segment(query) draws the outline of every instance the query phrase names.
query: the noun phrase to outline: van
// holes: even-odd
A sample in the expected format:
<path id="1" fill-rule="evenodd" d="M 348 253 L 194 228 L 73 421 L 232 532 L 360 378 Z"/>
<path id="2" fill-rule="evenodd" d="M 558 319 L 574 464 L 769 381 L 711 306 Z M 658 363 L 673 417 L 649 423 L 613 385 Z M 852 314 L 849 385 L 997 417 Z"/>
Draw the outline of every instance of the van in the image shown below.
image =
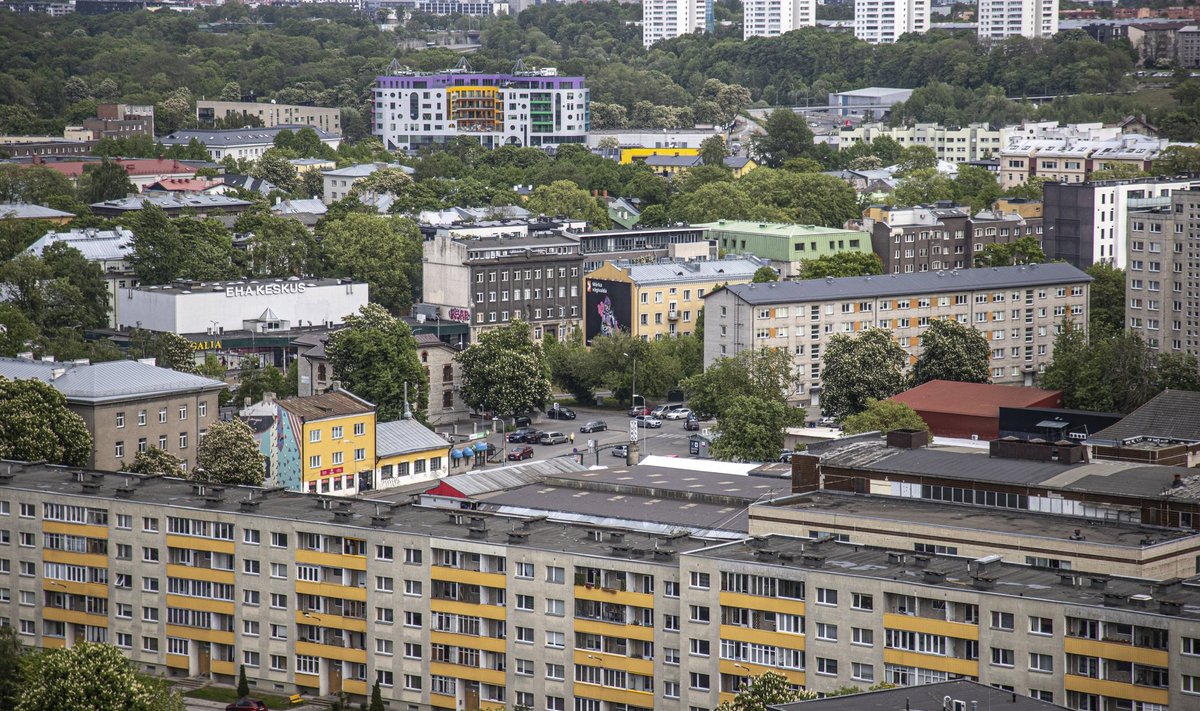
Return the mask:
<path id="1" fill-rule="evenodd" d="M 651 414 L 657 417 L 662 418 L 668 413 L 675 410 L 682 409 L 686 406 L 680 402 L 675 404 L 666 404 L 658 406 L 652 410 Z"/>

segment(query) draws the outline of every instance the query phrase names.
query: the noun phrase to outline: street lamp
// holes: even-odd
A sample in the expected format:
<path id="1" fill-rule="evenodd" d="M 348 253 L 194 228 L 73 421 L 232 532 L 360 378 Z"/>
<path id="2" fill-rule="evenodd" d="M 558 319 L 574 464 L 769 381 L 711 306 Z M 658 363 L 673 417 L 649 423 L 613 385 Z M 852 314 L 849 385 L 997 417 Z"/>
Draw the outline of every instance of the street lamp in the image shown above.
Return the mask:
<path id="1" fill-rule="evenodd" d="M 504 422 L 500 417 L 493 416 L 492 420 L 494 431 L 500 435 L 500 441 L 501 445 L 500 450 L 500 462 L 503 463 L 506 458 L 506 445 L 507 439 L 505 431 Z"/>

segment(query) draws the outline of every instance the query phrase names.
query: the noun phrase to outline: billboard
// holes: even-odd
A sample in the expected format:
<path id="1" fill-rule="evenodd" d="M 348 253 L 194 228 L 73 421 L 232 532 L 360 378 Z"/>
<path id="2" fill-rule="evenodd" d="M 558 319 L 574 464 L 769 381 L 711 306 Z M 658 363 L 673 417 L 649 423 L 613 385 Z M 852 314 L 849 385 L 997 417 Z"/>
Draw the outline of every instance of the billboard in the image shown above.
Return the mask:
<path id="1" fill-rule="evenodd" d="M 585 311 L 585 341 L 590 345 L 593 339 L 599 336 L 612 335 L 621 330 L 630 332 L 632 324 L 631 297 L 631 287 L 630 283 L 598 279 L 585 279 L 584 307 Z"/>

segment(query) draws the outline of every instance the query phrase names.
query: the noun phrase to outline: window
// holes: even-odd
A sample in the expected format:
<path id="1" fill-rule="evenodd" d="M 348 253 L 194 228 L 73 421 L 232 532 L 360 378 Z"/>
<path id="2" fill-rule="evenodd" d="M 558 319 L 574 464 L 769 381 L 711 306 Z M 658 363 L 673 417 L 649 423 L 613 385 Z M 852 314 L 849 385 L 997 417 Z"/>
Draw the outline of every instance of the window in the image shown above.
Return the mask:
<path id="1" fill-rule="evenodd" d="M 565 582 L 565 572 L 563 567 L 555 566 L 548 566 L 546 569 L 546 582 L 561 584 Z"/>
<path id="2" fill-rule="evenodd" d="M 260 666 L 260 653 L 251 651 L 243 651 L 243 663 L 247 666 L 256 668 Z"/>
<path id="3" fill-rule="evenodd" d="M 274 609 L 287 609 L 287 595 L 275 593 L 271 593 L 270 607 Z"/>
<path id="4" fill-rule="evenodd" d="M 706 590 L 710 589 L 710 575 L 707 573 L 702 573 L 693 571 L 690 575 L 690 587 L 693 589 L 697 589 Z"/>
<path id="5" fill-rule="evenodd" d="M 159 622 L 159 609 L 155 607 L 142 607 L 142 622 Z"/>
<path id="6" fill-rule="evenodd" d="M 384 545 L 376 545 L 376 560 L 387 561 L 393 560 L 393 547 Z"/>
<path id="7" fill-rule="evenodd" d="M 531 579 L 534 577 L 535 569 L 533 563 L 527 563 L 519 562 L 515 564 L 514 574 L 516 578 Z"/>
<path id="8" fill-rule="evenodd" d="M 1029 658 L 1029 669 L 1033 671 L 1049 673 L 1053 673 L 1053 656 L 1048 654 L 1030 653 Z"/>
<path id="9" fill-rule="evenodd" d="M 565 637 L 563 632 L 546 631 L 546 646 L 552 648 L 563 648 L 565 645 Z"/>
<path id="10" fill-rule="evenodd" d="M 256 590 L 247 590 L 249 589 L 243 591 L 243 604 L 250 606 L 258 606 L 260 603 L 260 593 Z"/>
<path id="11" fill-rule="evenodd" d="M 159 409 L 158 416 L 158 420 L 160 424 L 165 424 L 167 421 L 167 408 L 164 407 Z"/>
<path id="12" fill-rule="evenodd" d="M 1010 613 L 994 611 L 991 614 L 991 628 L 996 629 L 1010 631 L 1014 630 L 1014 615 Z"/>
<path id="13" fill-rule="evenodd" d="M 690 655 L 693 656 L 706 657 L 710 656 L 710 640 L 692 638 L 690 641 Z"/>
<path id="14" fill-rule="evenodd" d="M 184 432 L 180 432 L 178 437 L 179 447 L 180 450 L 187 449 L 188 445 L 188 433 Z"/>
<path id="15" fill-rule="evenodd" d="M 710 679 L 709 675 L 695 672 L 691 672 L 689 678 L 689 688 L 694 690 L 707 691 L 710 687 Z"/>
<path id="16" fill-rule="evenodd" d="M 197 408 L 197 415 L 201 418 L 206 417 L 207 413 L 207 401 L 199 401 Z"/>
<path id="17" fill-rule="evenodd" d="M 405 563 L 418 565 L 421 564 L 423 559 L 422 550 L 418 549 L 405 549 Z"/>
<path id="18" fill-rule="evenodd" d="M 1190 694 L 1200 694 L 1200 676 L 1188 675 L 1181 675 L 1181 691 Z"/>
<path id="19" fill-rule="evenodd" d="M 710 622 L 710 608 L 706 606 L 690 605 L 690 621 L 700 623 L 706 624 Z"/>
<path id="20" fill-rule="evenodd" d="M 271 536 L 271 546 L 274 548 L 288 548 L 288 534 L 273 532 Z"/>
<path id="21" fill-rule="evenodd" d="M 286 625 L 274 624 L 270 624 L 270 639 L 285 640 L 288 638 L 288 628 Z"/>
<path id="22" fill-rule="evenodd" d="M 664 614 L 663 617 L 663 629 L 667 631 L 679 631 L 679 619 L 678 615 Z"/>
<path id="23" fill-rule="evenodd" d="M 546 663 L 545 668 L 545 678 L 552 680 L 563 680 L 565 677 L 565 670 L 564 665 L 555 663 Z"/>
<path id="24" fill-rule="evenodd" d="M 856 593 L 852 593 L 852 609 L 869 611 L 873 610 L 873 596 L 868 594 Z"/>
<path id="25" fill-rule="evenodd" d="M 678 699 L 680 694 L 680 686 L 678 682 L 666 681 L 664 684 L 664 692 L 663 694 L 664 698 L 674 699 Z"/>
<path id="26" fill-rule="evenodd" d="M 831 675 L 836 676 L 838 672 L 838 663 L 836 659 L 817 657 L 817 674 L 824 675 Z"/>
<path id="27" fill-rule="evenodd" d="M 823 605 L 836 606 L 838 601 L 838 591 L 834 589 L 817 588 L 817 605 Z"/>
<path id="28" fill-rule="evenodd" d="M 137 423 L 140 426 L 145 426 L 147 421 L 147 414 L 145 410 L 142 410 L 138 412 Z"/>
<path id="29" fill-rule="evenodd" d="M 155 593 L 159 592 L 159 580 L 154 577 L 143 577 L 143 592 Z"/>
<path id="30" fill-rule="evenodd" d="M 404 625 L 407 627 L 414 627 L 418 628 L 423 626 L 423 616 L 421 612 L 407 611 L 405 613 L 405 620 Z"/>
<path id="31" fill-rule="evenodd" d="M 243 563 L 244 565 L 244 573 L 250 575 L 260 575 L 260 563 L 258 560 L 250 559 L 244 559 Z"/>
<path id="32" fill-rule="evenodd" d="M 1194 656 L 1200 656 L 1200 638 L 1182 637 L 1182 645 L 1181 652 L 1183 655 Z"/>
<path id="33" fill-rule="evenodd" d="M 519 643 L 530 644 L 534 644 L 534 632 L 533 628 L 528 627 L 516 626 L 516 641 Z"/>
<path id="34" fill-rule="evenodd" d="M 114 448 L 114 456 L 119 459 L 124 457 L 124 441 L 116 441 Z"/>
<path id="35" fill-rule="evenodd" d="M 558 599 L 546 599 L 546 615 L 551 616 L 556 616 L 560 617 L 565 615 L 565 601 Z"/>
<path id="36" fill-rule="evenodd" d="M 852 678 L 859 681 L 874 682 L 874 670 L 873 665 L 856 662 L 852 664 Z"/>
<path id="37" fill-rule="evenodd" d="M 1013 650 L 1001 648 L 991 647 L 991 665 L 1010 667 L 1014 666 L 1014 655 Z"/>
<path id="38" fill-rule="evenodd" d="M 817 623 L 817 638 L 826 641 L 837 641 L 838 637 L 838 633 L 837 626 L 833 624 L 823 623 Z"/>
<path id="39" fill-rule="evenodd" d="M 680 650 L 677 648 L 664 647 L 664 663 L 671 665 L 680 665 Z"/>
<path id="40" fill-rule="evenodd" d="M 421 659 L 423 655 L 422 645 L 414 643 L 405 643 L 404 648 L 404 657 L 410 659 Z"/>
<path id="41" fill-rule="evenodd" d="M 534 597 L 529 595 L 517 594 L 516 597 L 516 609 L 520 611 L 528 611 L 532 612 L 534 609 Z"/>
<path id="42" fill-rule="evenodd" d="M 125 412 L 117 412 L 116 415 L 116 428 L 120 429 L 125 427 Z"/>
<path id="43" fill-rule="evenodd" d="M 393 592 L 394 588 L 394 583 L 393 578 L 385 576 L 376 576 L 376 591 L 381 592 Z M 276 564 L 272 564 L 273 567 Z"/>
<path id="44" fill-rule="evenodd" d="M 664 581 L 664 596 L 670 598 L 677 598 L 680 596 L 679 589 L 679 585 L 678 581 Z"/>
<path id="45" fill-rule="evenodd" d="M 873 646 L 873 629 L 869 628 L 864 628 L 852 627 L 852 643 L 858 645 L 869 646 Z"/>
<path id="46" fill-rule="evenodd" d="M 421 581 L 415 580 L 405 580 L 405 595 L 418 597 L 422 595 L 422 590 L 423 586 Z"/>
<path id="47" fill-rule="evenodd" d="M 1050 618 L 1029 616 L 1029 631 L 1031 634 L 1046 635 L 1053 635 L 1053 620 Z"/>

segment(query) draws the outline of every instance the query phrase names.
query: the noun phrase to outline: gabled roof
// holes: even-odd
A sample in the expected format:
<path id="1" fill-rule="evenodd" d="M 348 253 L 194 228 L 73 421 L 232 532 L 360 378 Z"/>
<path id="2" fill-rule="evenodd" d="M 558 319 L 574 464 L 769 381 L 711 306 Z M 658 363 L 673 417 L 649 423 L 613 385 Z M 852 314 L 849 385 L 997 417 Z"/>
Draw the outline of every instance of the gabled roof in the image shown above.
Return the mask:
<path id="1" fill-rule="evenodd" d="M 55 243 L 63 243 L 79 251 L 87 261 L 118 261 L 127 259 L 133 247 L 133 233 L 122 227 L 118 227 L 113 230 L 79 229 L 62 232 L 51 231 L 45 234 L 26 249 L 25 253 L 37 256 L 41 256 L 45 249 Z"/>
<path id="2" fill-rule="evenodd" d="M 7 219 L 59 219 L 76 217 L 73 213 L 65 212 L 38 205 L 22 203 L 0 203 L 0 220 Z"/>
<path id="3" fill-rule="evenodd" d="M 37 379 L 47 383 L 63 394 L 69 402 L 92 404 L 179 393 L 225 389 L 224 382 L 131 360 L 111 361 L 93 364 L 66 362 L 49 362 L 7 358 L 0 358 L 0 376 L 12 379 Z"/>
<path id="4" fill-rule="evenodd" d="M 451 445 L 447 440 L 430 430 L 415 419 L 376 423 L 376 457 L 391 456 L 434 449 L 449 449 Z"/>
<path id="5" fill-rule="evenodd" d="M 1200 392 L 1180 390 L 1165 390 L 1115 424 L 1089 437 L 1089 442 L 1118 442 L 1141 439 L 1159 439 L 1180 442 L 1200 442 Z"/>
<path id="6" fill-rule="evenodd" d="M 130 176 L 145 176 L 171 174 L 182 174 L 191 175 L 195 174 L 196 169 L 173 159 L 154 158 L 150 159 L 127 159 L 117 158 L 111 161 L 123 167 Z M 37 164 L 51 169 L 71 178 L 78 178 L 84 173 L 86 167 L 91 166 L 98 168 L 102 163 L 95 161 L 63 161 L 59 162 L 46 162 Z"/>
<path id="7" fill-rule="evenodd" d="M 982 383 L 969 383 L 941 380 L 933 380 L 893 396 L 892 400 L 904 403 L 918 411 L 934 412 L 976 417 L 998 417 L 1000 407 L 1018 407 L 1047 406 L 1046 399 L 1055 398 L 1055 404 L 1061 404 L 1061 392 L 1028 387 Z"/>
<path id="8" fill-rule="evenodd" d="M 280 407 L 298 416 L 305 422 L 352 415 L 373 413 L 376 409 L 374 405 L 344 390 L 339 390 L 317 395 L 287 399 L 279 402 Z"/>

